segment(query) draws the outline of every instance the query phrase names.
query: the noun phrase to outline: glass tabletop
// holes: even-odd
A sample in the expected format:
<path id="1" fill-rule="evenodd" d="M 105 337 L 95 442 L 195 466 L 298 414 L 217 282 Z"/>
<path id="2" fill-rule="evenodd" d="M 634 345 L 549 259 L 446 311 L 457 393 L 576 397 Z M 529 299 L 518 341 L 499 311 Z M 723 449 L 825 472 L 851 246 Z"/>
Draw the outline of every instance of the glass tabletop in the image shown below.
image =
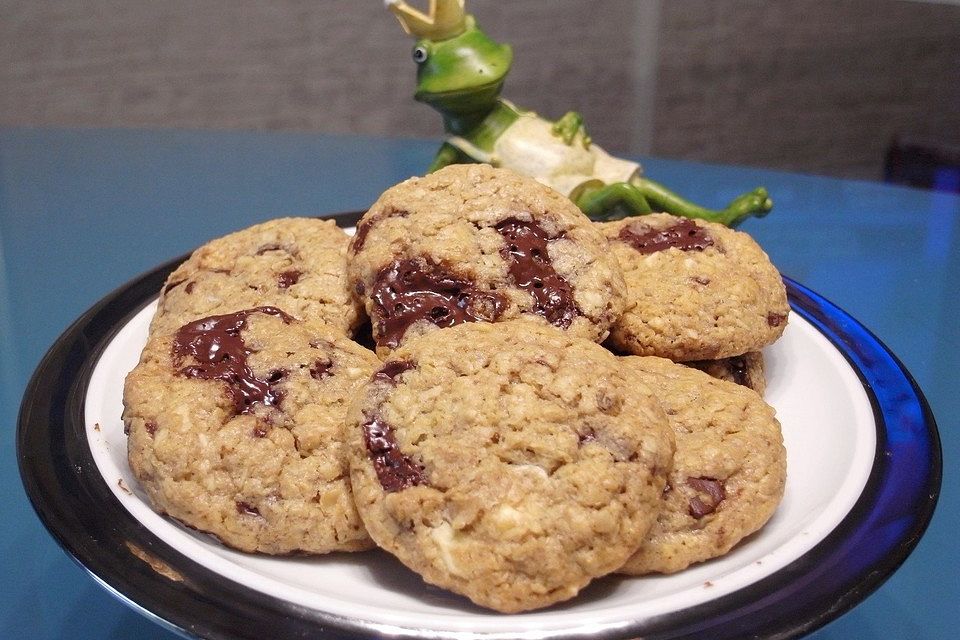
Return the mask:
<path id="1" fill-rule="evenodd" d="M 0 587 L 0 638 L 170 638 L 174 635 L 121 603 L 65 555 L 36 518 L 20 485 L 14 451 L 14 424 L 26 382 L 45 351 L 76 317 L 114 288 L 213 237 L 271 217 L 364 209 L 387 187 L 424 169 L 436 148 L 433 141 L 278 133 L 174 131 L 0 129 L 0 385 L 4 431 L 0 475 L 4 483 L 1 553 L 5 579 Z M 960 345 L 960 197 L 887 185 L 733 167 L 641 158 L 647 174 L 697 201 L 718 205 L 755 186 L 766 185 L 776 201 L 774 212 L 762 220 L 748 220 L 742 227 L 759 241 L 782 272 L 832 301 L 868 327 L 901 359 L 923 389 L 938 420 L 947 470 L 938 510 L 926 535 L 898 572 L 859 606 L 811 636 L 818 639 L 902 637 L 933 639 L 954 637 L 951 613 L 960 599 L 960 590 L 945 569 L 960 555 L 955 533 L 960 525 L 960 495 L 951 484 L 951 463 L 960 451 L 960 401 L 955 393 Z"/>

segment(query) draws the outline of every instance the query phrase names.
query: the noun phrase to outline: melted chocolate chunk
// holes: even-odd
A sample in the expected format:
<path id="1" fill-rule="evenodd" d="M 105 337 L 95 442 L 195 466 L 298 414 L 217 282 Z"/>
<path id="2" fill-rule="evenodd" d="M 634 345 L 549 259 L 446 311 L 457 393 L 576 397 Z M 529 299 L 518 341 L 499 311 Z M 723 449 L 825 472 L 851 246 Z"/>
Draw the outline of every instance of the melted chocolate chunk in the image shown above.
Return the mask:
<path id="1" fill-rule="evenodd" d="M 268 380 L 257 379 L 247 364 L 247 356 L 252 352 L 245 344 L 240 333 L 252 313 L 262 313 L 281 317 L 285 323 L 292 322 L 292 318 L 282 311 L 273 307 L 259 307 L 230 314 L 212 316 L 189 323 L 180 328 L 175 335 L 172 350 L 175 366 L 179 367 L 188 355 L 197 363 L 179 369 L 178 373 L 187 377 L 225 382 L 236 410 L 242 413 L 250 412 L 256 403 L 277 406 L 282 400 L 282 392 L 271 387 L 285 377 L 286 372 L 282 370 L 272 371 Z"/>
<path id="2" fill-rule="evenodd" d="M 145 429 L 150 436 L 154 436 L 158 428 L 158 424 L 154 421 L 145 421 Z"/>
<path id="3" fill-rule="evenodd" d="M 550 236 L 537 222 L 508 218 L 495 226 L 505 241 L 505 245 L 500 254 L 509 264 L 509 273 L 516 286 L 530 294 L 534 300 L 533 311 L 544 317 L 553 325 L 562 328 L 568 328 L 574 319 L 581 313 L 574 300 L 572 286 L 555 271 L 548 254 L 548 242 L 563 236 Z"/>
<path id="4" fill-rule="evenodd" d="M 289 270 L 279 274 L 277 278 L 278 288 L 285 289 L 297 283 L 302 275 L 302 272 L 298 270 Z"/>
<path id="5" fill-rule="evenodd" d="M 367 415 L 362 427 L 364 443 L 382 488 L 388 492 L 400 491 L 413 486 L 428 484 L 421 467 L 401 452 L 395 438 L 393 427 L 377 415 Z"/>
<path id="6" fill-rule="evenodd" d="M 642 254 L 650 254 L 671 248 L 676 248 L 682 251 L 701 251 L 714 244 L 714 240 L 707 230 L 688 219 L 684 219 L 664 229 L 654 229 L 642 223 L 637 222 L 624 226 L 618 234 L 618 238 L 629 245 Z"/>
<path id="7" fill-rule="evenodd" d="M 357 226 L 355 236 L 350 250 L 354 253 L 361 251 L 365 243 L 368 234 L 371 228 L 377 223 L 387 218 L 394 217 L 405 217 L 409 215 L 407 211 L 395 208 L 382 211 L 379 213 L 361 220 Z"/>
<path id="8" fill-rule="evenodd" d="M 378 346 L 396 347 L 409 327 L 415 322 L 423 320 L 444 328 L 467 322 L 496 320 L 502 313 L 506 303 L 500 294 L 480 289 L 471 281 L 451 276 L 444 266 L 431 263 L 421 259 L 396 260 L 378 273 L 371 292 Z"/>
<path id="9" fill-rule="evenodd" d="M 701 494 L 705 494 L 710 499 L 706 502 L 701 499 L 700 495 L 695 496 L 689 500 L 689 514 L 694 518 L 699 519 L 709 514 L 714 512 L 719 505 L 726 497 L 725 490 L 723 483 L 715 479 L 706 477 L 691 477 L 686 480 L 686 484 Z"/>
<path id="10" fill-rule="evenodd" d="M 317 359 L 309 369 L 311 377 L 318 380 L 331 376 L 330 370 L 333 366 L 332 360 L 328 359 Z"/>
<path id="11" fill-rule="evenodd" d="M 252 435 L 257 438 L 263 438 L 267 436 L 268 432 L 266 427 L 261 424 L 257 424 L 252 431 Z"/>
<path id="12" fill-rule="evenodd" d="M 387 364 L 374 374 L 373 381 L 384 381 L 392 384 L 396 384 L 396 377 L 404 372 L 415 368 L 415 363 L 408 361 L 401 360 L 391 362 Z"/>
<path id="13" fill-rule="evenodd" d="M 237 501 L 235 504 L 236 509 L 238 514 L 254 516 L 259 517 L 263 517 L 259 511 L 256 507 L 246 502 L 242 501 Z"/>
<path id="14" fill-rule="evenodd" d="M 781 325 L 786 319 L 786 315 L 778 313 L 769 313 L 767 317 L 767 321 L 769 326 L 773 327 L 777 327 Z"/>

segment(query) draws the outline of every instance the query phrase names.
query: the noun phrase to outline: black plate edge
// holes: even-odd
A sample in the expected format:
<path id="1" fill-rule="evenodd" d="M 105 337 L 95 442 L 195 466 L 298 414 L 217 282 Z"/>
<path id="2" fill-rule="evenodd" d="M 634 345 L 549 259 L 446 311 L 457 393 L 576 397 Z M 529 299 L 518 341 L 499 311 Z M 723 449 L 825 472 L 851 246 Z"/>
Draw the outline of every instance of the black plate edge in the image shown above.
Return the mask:
<path id="1" fill-rule="evenodd" d="M 109 294 L 69 327 L 47 352 L 28 384 L 18 421 L 17 448 L 21 477 L 35 511 L 51 534 L 75 561 L 120 598 L 181 634 L 218 638 L 237 637 L 238 630 L 250 637 L 283 634 L 337 638 L 353 637 L 357 633 L 378 637 L 396 637 L 361 621 L 343 619 L 299 607 L 232 583 L 226 598 L 214 599 L 196 589 L 221 590 L 223 581 L 198 564 L 166 546 L 128 514 L 100 477 L 84 436 L 66 458 L 82 462 L 69 470 L 60 466 L 53 477 L 40 461 L 31 461 L 28 454 L 31 432 L 28 425 L 37 425 L 37 406 L 31 406 L 57 377 L 71 388 L 47 395 L 46 416 L 59 419 L 57 432 L 63 441 L 47 440 L 45 450 L 57 460 L 58 444 L 67 447 L 65 423 L 69 408 L 80 411 L 79 434 L 83 436 L 82 402 L 89 376 L 98 356 L 124 319 L 131 317 L 131 303 L 138 310 L 156 294 L 164 278 L 185 256 L 144 274 Z M 843 334 L 850 324 L 861 329 L 892 361 L 918 401 L 930 443 L 926 486 L 929 495 L 897 549 L 863 580 L 856 580 L 839 597 L 831 591 L 815 616 L 803 611 L 787 617 L 756 615 L 771 604 L 769 590 L 777 585 L 768 581 L 783 573 L 793 581 L 814 565 L 823 565 L 823 549 L 857 531 L 854 520 L 870 513 L 871 502 L 865 498 L 879 491 L 888 451 L 884 434 L 878 433 L 877 461 L 862 497 L 837 529 L 808 553 L 774 575 L 725 597 L 602 637 L 628 637 L 641 634 L 649 638 L 708 637 L 717 638 L 745 636 L 791 638 L 817 629 L 859 603 L 886 580 L 912 551 L 933 515 L 942 477 L 940 442 L 931 411 L 911 375 L 878 339 L 840 309 L 787 278 L 794 310 L 822 328 Z M 102 528 L 104 500 L 112 512 L 131 521 L 111 532 L 128 534 L 125 539 L 160 564 L 180 569 L 185 582 L 158 581 L 156 571 L 126 546 L 115 546 L 107 563 L 102 543 L 91 549 L 75 536 Z M 95 495 L 68 493 L 62 497 L 95 499 L 101 510 L 95 520 L 55 509 L 44 499 L 44 474 L 57 494 L 67 481 L 77 488 L 83 475 L 92 475 Z M 734 635 L 702 622 L 678 629 L 679 617 L 690 615 L 725 625 Z M 875 392 L 862 371 L 853 365 L 864 386 L 882 424 Z M 247 605 L 242 626 L 235 616 L 224 616 L 223 605 Z M 852 364 L 849 341 L 826 335 Z M 840 314 L 841 326 L 834 326 L 829 316 L 816 317 L 824 304 Z M 334 216 L 342 226 L 356 224 L 359 212 Z M 280 616 L 263 625 L 270 613 Z M 761 629 L 755 623 L 759 616 L 765 619 Z M 552 634 L 550 638 L 580 637 Z M 738 619 L 737 610 L 751 620 Z M 115 567 L 125 567 L 119 577 Z M 75 375 L 85 371 L 82 381 Z M 110 319 L 105 330 L 101 323 Z"/>

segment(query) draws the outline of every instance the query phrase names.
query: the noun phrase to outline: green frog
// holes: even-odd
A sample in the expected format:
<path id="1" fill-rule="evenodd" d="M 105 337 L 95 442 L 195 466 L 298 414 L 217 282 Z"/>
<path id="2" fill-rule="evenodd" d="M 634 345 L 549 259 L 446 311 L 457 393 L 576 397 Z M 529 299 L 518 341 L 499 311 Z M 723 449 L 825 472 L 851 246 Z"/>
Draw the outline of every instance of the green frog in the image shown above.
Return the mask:
<path id="1" fill-rule="evenodd" d="M 428 12 L 421 12 L 401 0 L 384 0 L 407 33 L 417 39 L 412 55 L 417 67 L 417 88 L 414 98 L 441 112 L 447 137 L 429 167 L 430 173 L 453 163 L 484 162 L 528 175 L 568 196 L 592 219 L 605 220 L 660 211 L 687 217 L 703 219 L 733 226 L 750 216 L 764 216 L 772 209 L 772 201 L 763 186 L 737 197 L 723 209 L 713 210 L 698 206 L 642 175 L 640 163 L 611 156 L 589 138 L 580 114 L 572 111 L 553 122 L 532 111 L 521 109 L 500 95 L 514 55 L 509 45 L 496 42 L 479 29 L 473 16 L 465 13 L 464 0 L 430 0 Z"/>

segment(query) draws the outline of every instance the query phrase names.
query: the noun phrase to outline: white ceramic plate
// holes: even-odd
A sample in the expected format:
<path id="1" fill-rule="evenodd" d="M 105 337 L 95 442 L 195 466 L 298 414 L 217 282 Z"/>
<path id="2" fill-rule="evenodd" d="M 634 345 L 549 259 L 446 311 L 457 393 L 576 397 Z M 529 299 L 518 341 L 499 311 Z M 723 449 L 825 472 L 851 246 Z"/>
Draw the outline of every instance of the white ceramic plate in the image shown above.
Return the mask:
<path id="1" fill-rule="evenodd" d="M 767 576 L 800 557 L 833 530 L 856 502 L 869 477 L 876 448 L 876 427 L 870 402 L 856 374 L 832 345 L 806 321 L 794 314 L 781 340 L 764 352 L 768 368 L 767 400 L 778 412 L 788 453 L 788 479 L 784 498 L 774 518 L 761 531 L 725 557 L 670 576 L 608 578 L 569 603 L 538 612 L 507 616 L 481 610 L 462 598 L 429 587 L 385 553 L 340 554 L 318 560 L 261 556 L 236 552 L 153 512 L 127 466 L 126 443 L 121 416 L 124 377 L 137 363 L 156 304 L 150 304 L 125 325 L 107 347 L 91 375 L 85 406 L 86 434 L 97 468 L 121 504 L 140 522 L 164 542 L 222 577 L 289 602 L 341 616 L 355 616 L 388 634 L 427 627 L 439 636 L 467 631 L 483 634 L 526 631 L 529 637 L 548 637 L 553 633 L 584 629 L 599 631 L 617 627 L 630 620 L 660 616 L 728 594 Z"/>

